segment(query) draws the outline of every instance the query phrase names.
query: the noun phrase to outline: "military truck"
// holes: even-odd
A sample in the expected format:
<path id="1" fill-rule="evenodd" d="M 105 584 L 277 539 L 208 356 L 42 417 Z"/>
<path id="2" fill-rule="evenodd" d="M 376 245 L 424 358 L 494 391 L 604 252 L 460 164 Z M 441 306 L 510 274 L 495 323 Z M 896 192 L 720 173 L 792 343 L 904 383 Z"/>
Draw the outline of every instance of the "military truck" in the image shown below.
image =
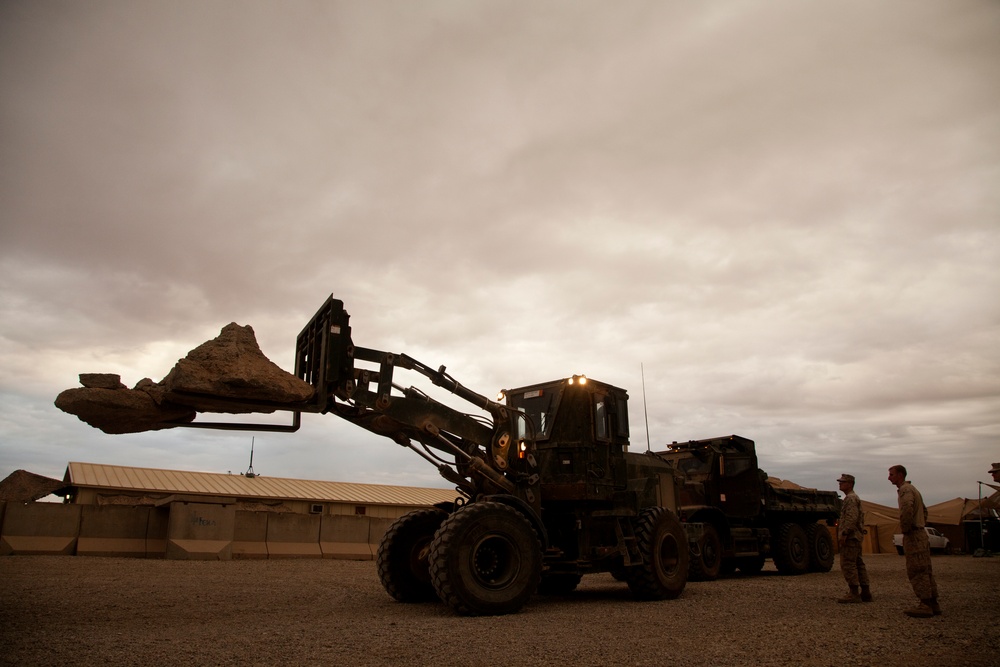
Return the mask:
<path id="1" fill-rule="evenodd" d="M 166 380 L 156 387 L 156 405 L 169 421 L 152 424 L 155 428 L 182 427 L 278 431 L 297 431 L 302 413 L 332 414 L 408 448 L 434 466 L 455 488 L 455 501 L 417 510 L 398 519 L 385 533 L 377 553 L 377 572 L 388 595 L 403 603 L 440 599 L 461 615 L 496 615 L 517 612 L 534 593 L 568 593 L 589 573 L 613 572 L 624 580 L 635 597 L 644 601 L 679 597 L 687 583 L 690 536 L 698 537 L 698 524 L 682 525 L 676 513 L 680 478 L 671 464 L 653 455 L 629 452 L 628 391 L 579 375 L 504 391 L 494 400 L 468 389 L 447 373 L 444 366 L 434 369 L 406 355 L 356 346 L 343 302 L 330 296 L 296 338 L 295 383 L 304 382 L 306 400 L 279 402 L 264 397 L 264 389 L 240 375 L 249 355 L 238 354 L 235 368 L 218 370 L 213 352 L 209 355 L 211 373 L 226 376 L 223 383 L 201 382 L 192 390 Z M 292 424 L 252 424 L 198 420 L 202 412 L 240 413 L 291 411 Z M 418 388 L 399 384 L 401 371 L 412 371 L 451 395 L 444 398 L 463 407 L 456 408 Z M 138 391 L 85 388 L 69 392 L 97 392 L 105 402 L 120 396 L 127 408 Z M 103 415 L 105 429 L 115 433 L 114 416 Z M 231 394 L 199 388 L 219 386 Z"/>
<path id="2" fill-rule="evenodd" d="M 834 560 L 834 545 L 828 526 L 834 526 L 839 516 L 841 502 L 837 492 L 775 486 L 769 483 L 767 474 L 759 468 L 754 441 L 737 435 L 671 444 L 657 456 L 672 463 L 684 478 L 679 511 L 682 521 L 698 522 L 702 525 L 701 537 L 692 541 L 689 576 L 693 580 L 711 580 L 737 570 L 749 574 L 760 573 L 767 558 L 771 558 L 780 573 L 791 575 L 830 571 Z"/>

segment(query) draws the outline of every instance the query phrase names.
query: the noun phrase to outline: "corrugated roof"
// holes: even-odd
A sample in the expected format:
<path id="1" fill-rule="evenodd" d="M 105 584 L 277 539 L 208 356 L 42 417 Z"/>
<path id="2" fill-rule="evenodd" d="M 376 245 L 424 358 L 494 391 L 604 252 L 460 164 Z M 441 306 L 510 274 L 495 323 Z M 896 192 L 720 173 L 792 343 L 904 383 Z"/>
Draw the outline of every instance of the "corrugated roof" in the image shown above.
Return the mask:
<path id="1" fill-rule="evenodd" d="M 220 496 L 234 496 L 248 498 L 337 502 L 364 504 L 406 505 L 420 506 L 456 500 L 455 490 L 445 489 L 305 480 L 260 476 L 250 478 L 240 475 L 143 468 L 76 462 L 69 462 L 65 480 L 74 486 L 103 489 L 110 491 L 135 491 Z"/>

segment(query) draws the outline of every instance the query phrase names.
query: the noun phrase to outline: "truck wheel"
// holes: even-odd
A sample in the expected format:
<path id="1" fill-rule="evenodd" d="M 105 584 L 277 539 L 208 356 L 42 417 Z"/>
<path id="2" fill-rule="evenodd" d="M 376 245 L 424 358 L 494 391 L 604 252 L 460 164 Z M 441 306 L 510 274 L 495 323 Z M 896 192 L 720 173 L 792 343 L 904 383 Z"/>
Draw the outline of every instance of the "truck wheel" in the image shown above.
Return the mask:
<path id="1" fill-rule="evenodd" d="M 780 526 L 776 538 L 776 542 L 772 547 L 772 558 L 779 572 L 786 575 L 797 575 L 805 573 L 808 569 L 809 563 L 809 544 L 805 529 L 800 524 L 792 523 L 785 523 Z"/>
<path id="2" fill-rule="evenodd" d="M 582 579 L 582 575 L 578 574 L 556 573 L 554 574 L 543 574 L 538 589 L 538 593 L 544 595 L 565 595 L 574 591 L 577 587 Z"/>
<path id="3" fill-rule="evenodd" d="M 749 575 L 755 575 L 760 573 L 764 566 L 766 557 L 758 555 L 759 556 L 751 556 L 741 557 L 737 559 L 736 564 L 742 574 Z"/>
<path id="4" fill-rule="evenodd" d="M 520 512 L 504 504 L 484 501 L 466 505 L 445 519 L 430 546 L 429 570 L 432 583 L 439 597 L 457 613 L 465 615 L 499 615 L 517 612 L 536 590 L 541 576 L 542 554 L 540 541 L 533 527 Z"/>
<path id="5" fill-rule="evenodd" d="M 656 600 L 674 598 L 680 595 L 686 585 L 689 566 L 689 554 L 686 533 L 680 522 L 673 513 L 663 507 L 651 507 L 643 510 L 636 521 L 635 533 L 638 549 L 644 562 L 627 569 L 627 583 L 634 596 L 643 600 Z"/>
<path id="6" fill-rule="evenodd" d="M 380 579 L 387 593 L 397 601 L 406 603 L 436 600 L 436 594 L 430 579 L 428 559 L 429 547 L 435 533 L 447 516 L 445 511 L 435 508 L 415 510 L 397 519 L 386 532 L 380 544 L 377 554 L 377 568 Z"/>
<path id="7" fill-rule="evenodd" d="M 809 570 L 815 572 L 829 572 L 832 568 L 835 558 L 833 541 L 829 530 L 825 524 L 819 523 L 813 523 L 807 529 L 807 533 L 809 549 Z"/>
<path id="8" fill-rule="evenodd" d="M 722 564 L 722 544 L 717 530 L 713 525 L 705 523 L 702 538 L 698 543 L 700 554 L 691 554 L 690 558 L 689 579 L 693 581 L 712 581 L 718 578 Z"/>

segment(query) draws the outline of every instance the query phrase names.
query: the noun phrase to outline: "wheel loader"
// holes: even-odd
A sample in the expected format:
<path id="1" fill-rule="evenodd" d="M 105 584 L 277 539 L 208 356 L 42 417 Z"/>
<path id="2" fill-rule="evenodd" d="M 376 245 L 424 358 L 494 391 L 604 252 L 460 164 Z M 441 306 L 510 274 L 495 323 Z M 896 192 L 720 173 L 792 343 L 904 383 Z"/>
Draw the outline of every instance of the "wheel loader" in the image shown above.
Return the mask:
<path id="1" fill-rule="evenodd" d="M 314 389 L 309 400 L 279 405 L 246 397 L 216 397 L 170 388 L 156 398 L 158 405 L 198 406 L 197 412 L 270 412 L 276 409 L 293 412 L 291 425 L 265 425 L 191 420 L 163 425 L 250 430 L 297 430 L 302 413 L 332 414 L 416 452 L 456 488 L 455 502 L 419 509 L 399 518 L 385 533 L 377 553 L 377 571 L 387 593 L 401 603 L 440 600 L 461 615 L 497 615 L 518 612 L 534 594 L 567 594 L 588 574 L 611 572 L 641 601 L 677 598 L 686 587 L 689 565 L 689 541 L 698 540 L 699 524 L 678 521 L 678 493 L 684 479 L 669 463 L 650 453 L 629 453 L 628 393 L 623 389 L 580 375 L 503 391 L 494 400 L 464 387 L 441 367 L 434 369 L 408 356 L 354 345 L 344 302 L 330 296 L 298 336 L 296 346 L 295 375 Z M 457 398 L 466 412 L 431 398 L 423 389 L 399 384 L 401 371 L 411 371 Z"/>

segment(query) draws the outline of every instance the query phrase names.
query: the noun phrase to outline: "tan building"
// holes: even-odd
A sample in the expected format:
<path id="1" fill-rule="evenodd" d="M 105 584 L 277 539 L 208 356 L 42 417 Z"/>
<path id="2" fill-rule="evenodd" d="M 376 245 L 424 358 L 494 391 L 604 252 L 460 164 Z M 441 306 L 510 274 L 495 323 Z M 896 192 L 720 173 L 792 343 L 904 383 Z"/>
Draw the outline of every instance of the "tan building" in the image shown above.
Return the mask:
<path id="1" fill-rule="evenodd" d="M 69 462 L 64 479 L 68 492 L 67 502 L 88 505 L 162 505 L 177 501 L 235 504 L 238 509 L 253 511 L 289 512 L 304 514 L 355 515 L 394 519 L 415 508 L 454 501 L 456 494 L 454 490 L 326 481 L 315 481 L 254 475 L 211 473 Z"/>
<path id="2" fill-rule="evenodd" d="M 44 553 L 201 559 L 313 557 L 317 558 L 373 559 L 382 535 L 394 519 L 416 508 L 456 501 L 454 490 L 181 471 L 70 462 L 58 494 L 66 496 L 66 504 L 7 502 L 0 508 L 0 555 L 19 553 Z"/>

